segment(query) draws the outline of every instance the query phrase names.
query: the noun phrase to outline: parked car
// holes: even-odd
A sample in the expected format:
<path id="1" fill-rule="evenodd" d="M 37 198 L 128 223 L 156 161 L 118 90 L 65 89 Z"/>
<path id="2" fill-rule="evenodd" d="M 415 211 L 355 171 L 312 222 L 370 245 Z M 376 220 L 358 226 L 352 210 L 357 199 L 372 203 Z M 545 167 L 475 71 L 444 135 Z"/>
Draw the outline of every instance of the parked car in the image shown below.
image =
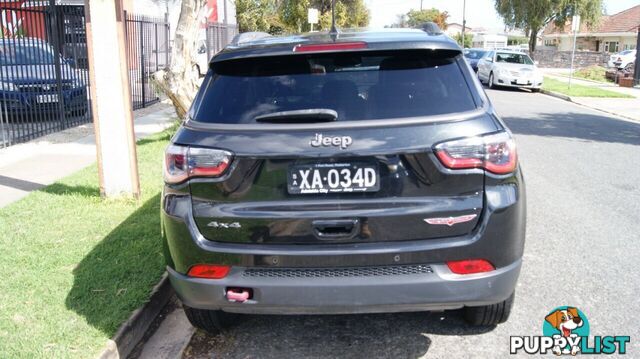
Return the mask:
<path id="1" fill-rule="evenodd" d="M 625 50 L 620 52 L 616 54 L 611 55 L 607 65 L 611 68 L 625 69 L 630 66 L 634 64 L 636 58 L 637 50 Z"/>
<path id="2" fill-rule="evenodd" d="M 88 105 L 87 96 L 87 87 L 82 75 L 69 65 L 64 59 L 60 57 L 61 90 L 59 87 L 56 74 L 55 57 L 60 55 L 56 54 L 51 46 L 42 40 L 35 38 L 21 38 L 17 39 L 0 39 L 0 107 L 10 118 L 20 118 L 24 120 L 40 120 L 53 119 L 61 109 L 68 115 L 82 116 L 87 110 Z M 62 100 L 62 109 L 59 107 Z"/>
<path id="3" fill-rule="evenodd" d="M 481 82 L 486 83 L 491 89 L 498 86 L 527 88 L 537 93 L 541 88 L 543 83 L 543 75 L 534 62 L 527 54 L 515 51 L 493 50 L 488 52 L 485 56 L 478 61 L 478 70 L 477 75 Z"/>
<path id="4" fill-rule="evenodd" d="M 341 32 L 338 40 L 328 32 L 234 43 L 214 56 L 185 123 L 178 130 L 165 152 L 161 221 L 168 274 L 192 325 L 213 332 L 239 319 L 233 313 L 276 314 L 328 314 L 463 309 L 465 318 L 474 325 L 491 325 L 506 321 L 513 305 L 515 288 L 521 265 L 525 233 L 525 190 L 513 136 L 499 117 L 463 57 L 461 48 L 445 35 L 419 30 L 397 30 Z"/>
<path id="5" fill-rule="evenodd" d="M 474 71 L 477 72 L 478 70 L 477 64 L 480 59 L 485 56 L 485 55 L 488 51 L 484 49 L 475 49 L 471 48 L 473 49 L 464 49 L 464 56 Z"/>

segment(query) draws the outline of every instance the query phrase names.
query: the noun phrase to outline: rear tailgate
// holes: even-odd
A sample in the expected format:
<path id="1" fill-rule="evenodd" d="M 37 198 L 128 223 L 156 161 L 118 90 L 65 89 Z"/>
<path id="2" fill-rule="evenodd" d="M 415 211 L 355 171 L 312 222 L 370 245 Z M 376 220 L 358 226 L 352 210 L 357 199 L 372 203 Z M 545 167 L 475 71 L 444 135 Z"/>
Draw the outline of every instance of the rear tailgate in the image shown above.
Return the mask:
<path id="1" fill-rule="evenodd" d="M 228 170 L 221 178 L 200 178 L 190 180 L 194 217 L 200 231 L 208 240 L 251 243 L 289 243 L 302 244 L 395 241 L 438 238 L 468 234 L 477 225 L 483 206 L 484 171 L 480 170 L 452 171 L 444 169 L 433 153 L 433 146 L 442 141 L 494 132 L 497 128 L 493 119 L 482 111 L 464 78 L 460 54 L 431 55 L 424 61 L 425 53 L 379 54 L 310 55 L 272 59 L 237 60 L 214 69 L 207 77 L 191 114 L 194 119 L 173 138 L 175 143 L 196 147 L 222 149 L 235 154 Z M 337 114 L 336 122 L 315 124 L 303 123 L 256 123 L 254 119 L 266 113 L 302 109 L 330 109 Z"/>

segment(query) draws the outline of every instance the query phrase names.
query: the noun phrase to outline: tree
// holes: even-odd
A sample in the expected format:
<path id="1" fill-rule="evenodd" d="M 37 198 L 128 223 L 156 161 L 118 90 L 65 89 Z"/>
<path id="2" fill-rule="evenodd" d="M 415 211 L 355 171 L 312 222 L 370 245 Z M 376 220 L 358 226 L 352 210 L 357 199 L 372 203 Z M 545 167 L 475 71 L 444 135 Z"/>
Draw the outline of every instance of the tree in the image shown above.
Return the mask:
<path id="1" fill-rule="evenodd" d="M 463 44 L 462 37 L 462 33 L 455 33 L 454 38 L 458 44 L 464 48 L 468 48 L 472 47 L 472 45 L 473 35 L 471 34 L 466 33 L 464 36 L 464 42 Z"/>
<path id="2" fill-rule="evenodd" d="M 581 16 L 581 20 L 588 26 L 592 26 L 597 23 L 603 10 L 602 0 L 495 0 L 495 8 L 499 15 L 504 19 L 504 23 L 508 26 L 525 30 L 528 34 L 529 40 L 529 49 L 531 56 L 534 53 L 538 34 L 545 26 L 553 21 L 556 26 L 564 26 L 568 19 L 577 14 Z"/>
<path id="3" fill-rule="evenodd" d="M 181 118 L 185 117 L 199 87 L 200 81 L 198 73 L 193 70 L 196 63 L 198 43 L 200 36 L 202 20 L 205 18 L 206 0 L 182 0 L 178 22 L 171 51 L 171 62 L 168 68 L 157 72 L 153 74 L 153 81 L 158 88 L 167 95 L 175 107 L 177 115 Z"/>
<path id="4" fill-rule="evenodd" d="M 434 22 L 444 31 L 447 27 L 447 22 L 449 15 L 446 11 L 442 12 L 435 8 L 420 10 L 410 10 L 407 14 L 407 26 L 412 28 L 419 27 L 427 22 Z"/>
<path id="5" fill-rule="evenodd" d="M 278 15 L 278 4 L 277 0 L 235 0 L 236 12 L 236 17 L 240 32 L 259 31 L 273 33 L 284 27 Z"/>
<path id="6" fill-rule="evenodd" d="M 319 10 L 320 16 L 320 28 L 326 30 L 330 29 L 331 25 L 331 0 L 281 0 L 279 12 L 282 21 L 290 32 L 301 32 L 311 30 L 307 20 L 307 12 L 309 8 L 314 8 Z M 369 12 L 363 0 L 336 0 L 335 9 L 336 24 L 338 28 L 367 27 L 370 17 Z"/>

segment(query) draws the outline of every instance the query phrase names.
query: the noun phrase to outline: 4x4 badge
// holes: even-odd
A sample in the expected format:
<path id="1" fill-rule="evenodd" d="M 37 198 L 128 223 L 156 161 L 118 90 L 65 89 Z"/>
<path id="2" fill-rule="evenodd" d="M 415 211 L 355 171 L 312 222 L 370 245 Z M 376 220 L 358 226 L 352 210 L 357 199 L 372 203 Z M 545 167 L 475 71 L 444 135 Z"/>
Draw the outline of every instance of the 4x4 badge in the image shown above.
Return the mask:
<path id="1" fill-rule="evenodd" d="M 326 136 L 326 137 L 321 134 L 316 134 L 314 139 L 310 140 L 310 145 L 314 147 L 318 147 L 323 146 L 325 147 L 332 146 L 340 147 L 341 149 L 345 149 L 353 143 L 352 137 L 348 136 L 336 136 L 332 137 Z"/>
<path id="2" fill-rule="evenodd" d="M 241 228 L 241 226 L 238 222 L 226 223 L 219 222 L 215 221 L 213 221 L 207 224 L 208 227 L 217 228 Z"/>
<path id="3" fill-rule="evenodd" d="M 447 225 L 451 227 L 455 224 L 461 223 L 468 222 L 472 220 L 478 216 L 475 213 L 470 215 L 466 215 L 455 217 L 451 217 L 429 218 L 423 220 L 429 224 L 436 225 Z"/>

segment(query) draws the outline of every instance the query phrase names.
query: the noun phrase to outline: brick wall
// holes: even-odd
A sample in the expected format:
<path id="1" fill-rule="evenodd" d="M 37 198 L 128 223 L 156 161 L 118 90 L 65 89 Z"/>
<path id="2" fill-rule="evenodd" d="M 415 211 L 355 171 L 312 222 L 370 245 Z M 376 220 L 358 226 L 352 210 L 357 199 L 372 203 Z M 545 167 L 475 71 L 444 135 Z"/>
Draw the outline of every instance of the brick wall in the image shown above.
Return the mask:
<path id="1" fill-rule="evenodd" d="M 534 60 L 539 62 L 539 67 L 546 68 L 569 68 L 571 64 L 571 51 L 543 50 L 536 50 L 533 55 Z M 596 65 L 605 66 L 610 54 L 600 52 L 588 51 L 575 51 L 574 66 L 576 68 L 581 68 Z"/>

